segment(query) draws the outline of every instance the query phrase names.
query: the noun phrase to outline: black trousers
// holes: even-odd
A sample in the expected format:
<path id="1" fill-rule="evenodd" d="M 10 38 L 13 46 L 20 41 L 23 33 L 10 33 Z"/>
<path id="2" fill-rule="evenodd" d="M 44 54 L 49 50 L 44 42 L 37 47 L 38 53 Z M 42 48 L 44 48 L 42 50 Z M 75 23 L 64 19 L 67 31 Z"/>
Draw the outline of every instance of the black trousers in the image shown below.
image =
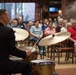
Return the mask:
<path id="1" fill-rule="evenodd" d="M 7 74 L 15 74 L 15 73 L 21 73 L 22 75 L 30 75 L 31 74 L 31 67 L 30 64 L 24 61 L 11 61 L 11 60 L 6 60 L 5 62 L 2 61 L 2 62 L 0 62 L 0 72 L 2 75 L 7 75 Z M 3 62 L 3 63 L 2 62 Z M 2 63 L 2 64 L 1 64 Z"/>

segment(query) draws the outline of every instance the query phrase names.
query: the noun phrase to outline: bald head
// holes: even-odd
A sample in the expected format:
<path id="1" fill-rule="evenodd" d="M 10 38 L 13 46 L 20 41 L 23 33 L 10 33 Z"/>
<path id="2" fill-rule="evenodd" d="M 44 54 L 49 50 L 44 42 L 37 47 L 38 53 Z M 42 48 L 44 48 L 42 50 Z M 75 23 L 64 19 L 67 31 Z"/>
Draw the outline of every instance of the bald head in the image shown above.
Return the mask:
<path id="1" fill-rule="evenodd" d="M 0 16 L 5 13 L 6 13 L 7 10 L 5 9 L 0 9 Z"/>

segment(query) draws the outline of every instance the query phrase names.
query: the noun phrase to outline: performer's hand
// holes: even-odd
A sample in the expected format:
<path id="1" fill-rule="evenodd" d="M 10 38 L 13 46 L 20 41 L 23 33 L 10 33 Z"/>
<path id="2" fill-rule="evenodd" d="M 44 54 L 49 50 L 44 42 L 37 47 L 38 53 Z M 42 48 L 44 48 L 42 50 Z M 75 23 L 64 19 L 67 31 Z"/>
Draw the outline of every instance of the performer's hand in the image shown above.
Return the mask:
<path id="1" fill-rule="evenodd" d="M 25 50 L 25 51 L 28 57 L 31 53 L 31 50 Z"/>

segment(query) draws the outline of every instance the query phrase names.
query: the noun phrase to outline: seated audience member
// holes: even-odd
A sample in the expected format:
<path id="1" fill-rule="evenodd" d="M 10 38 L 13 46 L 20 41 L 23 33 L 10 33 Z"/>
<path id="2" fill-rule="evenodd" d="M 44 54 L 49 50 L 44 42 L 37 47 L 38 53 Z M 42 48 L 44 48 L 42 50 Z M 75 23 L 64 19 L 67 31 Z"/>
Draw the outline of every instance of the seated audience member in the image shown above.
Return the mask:
<path id="1" fill-rule="evenodd" d="M 34 23 L 34 24 L 30 29 L 30 36 L 31 34 L 30 40 L 36 42 L 39 40 L 41 40 L 41 39 L 43 36 L 42 28 L 40 27 L 39 26 L 39 21 L 37 19 Z M 38 47 L 40 51 L 39 50 L 40 54 L 42 54 L 44 50 L 45 53 L 46 51 L 44 46 L 39 46 L 38 43 L 37 43 Z"/>
<path id="2" fill-rule="evenodd" d="M 30 30 L 31 26 L 33 26 L 33 21 L 29 21 L 27 25 L 26 24 L 26 29 L 29 30 Z"/>
<path id="3" fill-rule="evenodd" d="M 28 63 L 25 61 L 14 61 L 9 59 L 10 54 L 11 55 L 23 58 L 24 59 L 32 53 L 30 52 L 32 51 L 28 50 L 23 51 L 16 48 L 15 43 L 15 37 L 13 29 L 6 26 L 9 22 L 10 21 L 9 18 L 7 11 L 4 9 L 0 9 L 0 73 L 4 75 L 13 74 L 17 73 L 21 73 L 23 75 L 30 75 L 31 68 L 29 64 L 30 63 Z"/>
<path id="4" fill-rule="evenodd" d="M 43 32 L 48 26 L 48 19 L 44 19 L 42 27 Z"/>
<path id="5" fill-rule="evenodd" d="M 26 25 L 25 29 L 30 33 L 30 29 L 32 25 L 33 27 L 33 22 L 31 21 L 29 21 Z"/>
<path id="6" fill-rule="evenodd" d="M 19 17 L 18 20 L 18 25 L 19 25 L 21 29 L 25 29 L 25 23 L 23 23 L 23 21 L 21 17 Z"/>
<path id="7" fill-rule="evenodd" d="M 58 24 L 57 19 L 58 18 L 54 18 L 54 24 L 56 28 Z"/>
<path id="8" fill-rule="evenodd" d="M 54 27 L 56 27 L 55 24 L 55 22 L 51 19 L 53 18 L 49 18 L 48 20 L 48 24 L 51 22 L 52 23 Z"/>
<path id="9" fill-rule="evenodd" d="M 76 55 L 76 20 L 73 20 L 72 22 L 72 26 L 68 28 L 68 32 L 72 33 L 71 34 L 70 39 L 69 37 L 70 42 L 70 46 L 74 47 L 74 51 Z"/>
<path id="10" fill-rule="evenodd" d="M 66 24 L 67 30 L 71 25 L 72 27 L 72 23 L 68 22 Z"/>
<path id="11" fill-rule="evenodd" d="M 47 25 L 49 26 L 45 29 L 44 34 L 44 36 L 47 36 L 55 33 L 56 32 L 55 27 L 54 27 L 52 22 L 51 22 Z"/>
<path id="12" fill-rule="evenodd" d="M 56 28 L 56 32 L 60 32 L 60 31 L 63 26 L 63 19 L 61 17 L 58 21 L 58 26 Z"/>
<path id="13" fill-rule="evenodd" d="M 63 18 L 60 16 L 58 16 L 56 22 L 58 27 L 59 23 L 59 19 Z"/>
<path id="14" fill-rule="evenodd" d="M 67 20 L 63 20 L 63 27 L 61 27 L 60 31 L 62 32 L 66 32 L 67 30 L 67 25 L 66 27 Z"/>
<path id="15" fill-rule="evenodd" d="M 43 20 L 41 18 L 39 21 L 39 27 L 42 27 L 43 23 Z"/>
<path id="16" fill-rule="evenodd" d="M 43 22 L 42 28 L 43 34 L 43 38 L 44 36 L 44 31 L 48 26 L 48 22 L 49 24 L 48 19 L 44 19 Z"/>
<path id="17" fill-rule="evenodd" d="M 14 28 L 20 28 L 20 26 L 18 24 L 18 20 L 16 19 L 14 19 L 12 24 L 11 27 Z"/>
<path id="18" fill-rule="evenodd" d="M 29 33 L 30 26 L 29 28 L 29 23 L 27 23 L 25 28 Z"/>
<path id="19" fill-rule="evenodd" d="M 69 22 L 72 24 L 73 20 L 71 17 Z"/>
<path id="20" fill-rule="evenodd" d="M 7 25 L 7 27 L 13 28 L 12 27 L 12 25 L 13 19 L 11 20 L 10 21 Z"/>

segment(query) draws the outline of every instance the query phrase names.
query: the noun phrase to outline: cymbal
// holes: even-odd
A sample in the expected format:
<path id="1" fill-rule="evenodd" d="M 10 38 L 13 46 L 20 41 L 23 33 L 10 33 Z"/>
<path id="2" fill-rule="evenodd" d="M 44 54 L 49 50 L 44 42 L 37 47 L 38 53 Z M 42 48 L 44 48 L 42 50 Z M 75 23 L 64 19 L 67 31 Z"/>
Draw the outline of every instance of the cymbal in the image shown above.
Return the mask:
<path id="1" fill-rule="evenodd" d="M 41 41 L 40 39 L 39 45 L 41 46 L 44 46 L 53 45 L 63 41 L 69 38 L 71 34 L 69 33 L 71 32 L 57 32 L 59 33 L 55 33 L 55 34 L 44 37 Z"/>
<path id="2" fill-rule="evenodd" d="M 15 38 L 16 36 L 15 40 L 18 41 L 26 39 L 29 35 L 28 31 L 27 31 L 23 29 L 17 28 L 13 28 L 13 29 L 15 32 Z"/>

